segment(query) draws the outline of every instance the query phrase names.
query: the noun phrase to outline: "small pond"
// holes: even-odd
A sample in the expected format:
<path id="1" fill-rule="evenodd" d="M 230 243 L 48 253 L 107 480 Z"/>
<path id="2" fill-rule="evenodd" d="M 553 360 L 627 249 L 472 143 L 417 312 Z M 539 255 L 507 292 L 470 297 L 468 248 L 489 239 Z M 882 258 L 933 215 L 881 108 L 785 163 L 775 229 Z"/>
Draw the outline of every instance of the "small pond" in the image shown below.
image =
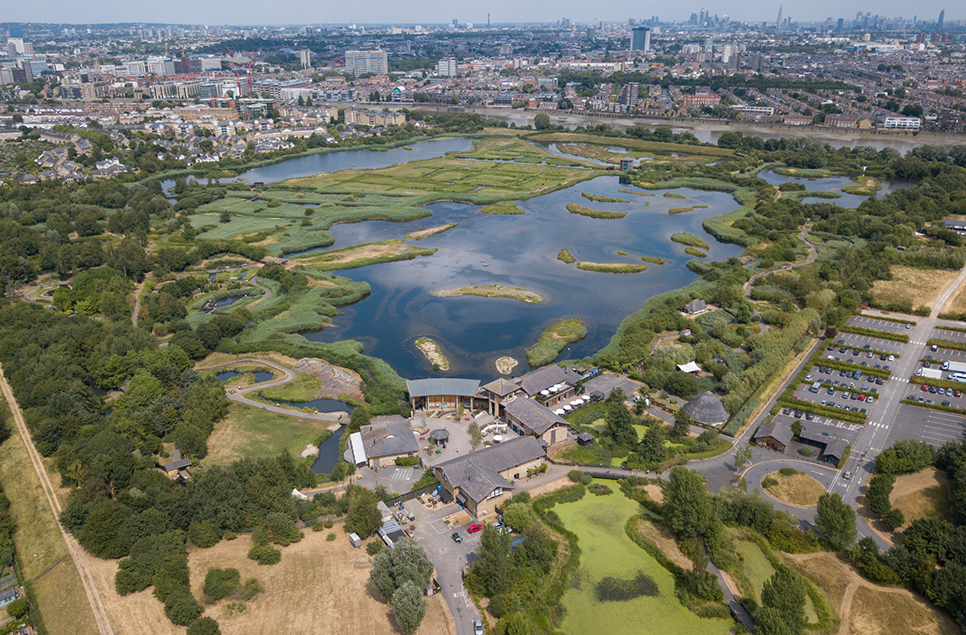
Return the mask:
<path id="1" fill-rule="evenodd" d="M 351 412 L 354 407 L 338 400 L 322 398 L 308 401 L 296 402 L 298 401 L 274 400 L 268 400 L 278 405 L 299 408 L 307 408 L 321 413 L 340 412 Z"/>
<path id="2" fill-rule="evenodd" d="M 340 459 L 339 445 L 344 429 L 340 429 L 335 432 L 319 445 L 319 454 L 311 468 L 314 473 L 319 474 L 330 474 Z"/>
<path id="3" fill-rule="evenodd" d="M 216 373 L 216 376 L 220 381 L 225 382 L 237 377 L 243 376 L 243 373 L 236 371 L 224 371 Z"/>

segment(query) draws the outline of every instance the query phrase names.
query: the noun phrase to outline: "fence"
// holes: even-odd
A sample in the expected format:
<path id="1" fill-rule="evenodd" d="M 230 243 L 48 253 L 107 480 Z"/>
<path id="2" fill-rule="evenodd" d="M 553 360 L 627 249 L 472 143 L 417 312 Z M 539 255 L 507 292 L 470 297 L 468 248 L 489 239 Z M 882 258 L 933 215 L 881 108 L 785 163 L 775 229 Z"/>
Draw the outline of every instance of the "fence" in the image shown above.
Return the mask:
<path id="1" fill-rule="evenodd" d="M 400 495 L 394 498 L 384 501 L 386 505 L 390 507 L 399 503 L 415 499 L 423 494 L 435 492 L 437 489 L 438 485 L 429 485 Z"/>

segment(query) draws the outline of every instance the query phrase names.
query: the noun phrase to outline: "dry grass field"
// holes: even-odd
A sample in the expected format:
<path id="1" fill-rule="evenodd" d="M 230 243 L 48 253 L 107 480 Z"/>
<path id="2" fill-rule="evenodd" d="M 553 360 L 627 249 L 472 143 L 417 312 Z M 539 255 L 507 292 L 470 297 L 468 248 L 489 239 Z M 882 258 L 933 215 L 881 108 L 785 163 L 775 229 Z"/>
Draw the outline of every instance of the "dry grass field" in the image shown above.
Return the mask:
<path id="1" fill-rule="evenodd" d="M 38 601 L 43 622 L 50 633 L 70 635 L 86 635 L 98 633 L 97 627 L 79 576 L 62 537 L 22 440 L 16 428 L 11 425 L 11 436 L 0 448 L 0 480 L 11 505 L 11 512 L 17 526 L 14 538 L 25 578 L 34 580 L 32 587 Z M 6 403 L 0 403 L 0 407 L 6 409 Z"/>
<path id="2" fill-rule="evenodd" d="M 943 312 L 952 312 L 961 313 L 966 312 L 966 284 L 963 284 L 950 298 L 942 309 Z"/>
<path id="3" fill-rule="evenodd" d="M 205 462 L 214 465 L 226 464 L 243 457 L 252 458 L 275 456 L 286 449 L 296 457 L 306 444 L 315 443 L 323 429 L 338 427 L 331 422 L 279 414 L 262 409 L 232 402 L 226 417 L 215 423 L 214 429 L 208 441 L 209 453 Z"/>
<path id="4" fill-rule="evenodd" d="M 390 607 L 379 599 L 378 592 L 368 583 L 369 567 L 367 554 L 350 546 L 346 534 L 336 527 L 337 541 L 326 542 L 326 532 L 307 531 L 302 541 L 282 549 L 282 559 L 277 565 L 261 566 L 246 557 L 251 544 L 250 537 L 243 536 L 231 541 L 223 541 L 208 550 L 192 549 L 189 555 L 192 592 L 201 602 L 205 574 L 210 567 L 239 569 L 242 581 L 255 576 L 265 591 L 247 602 L 245 610 L 230 615 L 226 607 L 231 600 L 227 599 L 205 607 L 205 615 L 218 620 L 223 635 L 245 635 L 284 632 L 289 635 L 394 635 L 399 633 L 392 620 Z M 151 589 L 120 598 L 114 590 L 115 561 L 92 560 L 97 585 L 106 601 L 114 624 L 124 624 L 124 635 L 183 635 L 186 629 L 172 625 L 164 614 L 162 604 L 153 596 Z M 429 606 L 418 635 L 455 635 L 455 626 L 441 595 L 429 599 Z"/>
<path id="5" fill-rule="evenodd" d="M 874 282 L 872 293 L 876 299 L 884 303 L 899 304 L 910 302 L 913 309 L 922 306 L 932 307 L 941 291 L 959 274 L 953 271 L 927 270 L 896 265 L 890 268 L 894 280 Z"/>
<path id="6" fill-rule="evenodd" d="M 766 488 L 769 494 L 776 499 L 784 503 L 804 507 L 812 507 L 816 505 L 820 496 L 825 493 L 825 488 L 817 481 L 808 475 L 801 473 L 788 476 L 775 472 L 767 476 L 764 480 L 773 479 L 778 483 Z"/>
<path id="7" fill-rule="evenodd" d="M 944 472 L 931 467 L 917 473 L 898 477 L 890 497 L 893 507 L 902 511 L 906 521 L 904 528 L 914 520 L 922 517 L 939 518 L 948 518 L 950 502 L 949 497 L 949 480 Z"/>
<path id="8" fill-rule="evenodd" d="M 634 530 L 642 537 L 651 542 L 673 562 L 684 569 L 689 570 L 693 567 L 693 563 L 680 549 L 672 533 L 666 528 L 640 517 L 634 524 Z"/>
<path id="9" fill-rule="evenodd" d="M 846 565 L 831 553 L 821 552 L 812 554 L 785 555 L 788 564 L 817 584 L 826 595 L 832 607 L 840 617 L 840 625 L 836 635 L 953 635 L 961 632 L 953 620 L 945 613 L 928 604 L 925 600 L 904 589 L 879 587 L 865 580 L 851 567 Z"/>

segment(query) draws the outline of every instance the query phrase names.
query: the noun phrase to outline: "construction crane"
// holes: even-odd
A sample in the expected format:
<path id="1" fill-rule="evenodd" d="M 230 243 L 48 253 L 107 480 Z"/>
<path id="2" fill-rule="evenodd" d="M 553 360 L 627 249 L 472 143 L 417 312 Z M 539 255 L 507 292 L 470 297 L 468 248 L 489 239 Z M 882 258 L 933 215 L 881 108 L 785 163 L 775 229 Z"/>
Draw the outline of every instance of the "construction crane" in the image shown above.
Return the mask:
<path id="1" fill-rule="evenodd" d="M 254 93 L 252 67 L 254 59 L 254 52 L 251 52 L 248 67 L 247 66 L 248 73 L 249 93 Z"/>
<path id="2" fill-rule="evenodd" d="M 237 68 L 234 62 L 233 56 L 231 52 L 229 47 L 226 47 L 229 56 L 230 66 L 234 74 L 236 81 L 236 98 L 241 97 L 241 89 L 239 75 Z"/>

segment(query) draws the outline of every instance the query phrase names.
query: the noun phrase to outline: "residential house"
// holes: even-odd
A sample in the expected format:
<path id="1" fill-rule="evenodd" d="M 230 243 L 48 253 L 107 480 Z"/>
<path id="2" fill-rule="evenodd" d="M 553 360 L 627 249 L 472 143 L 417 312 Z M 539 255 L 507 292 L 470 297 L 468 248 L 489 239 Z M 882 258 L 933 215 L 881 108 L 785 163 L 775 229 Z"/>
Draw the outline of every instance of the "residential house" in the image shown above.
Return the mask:
<path id="1" fill-rule="evenodd" d="M 699 299 L 695 299 L 685 304 L 684 311 L 690 315 L 698 315 L 708 310 L 705 300 Z"/>

